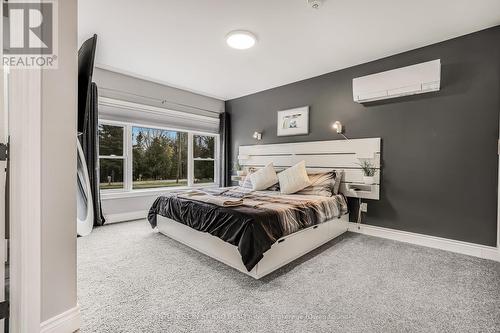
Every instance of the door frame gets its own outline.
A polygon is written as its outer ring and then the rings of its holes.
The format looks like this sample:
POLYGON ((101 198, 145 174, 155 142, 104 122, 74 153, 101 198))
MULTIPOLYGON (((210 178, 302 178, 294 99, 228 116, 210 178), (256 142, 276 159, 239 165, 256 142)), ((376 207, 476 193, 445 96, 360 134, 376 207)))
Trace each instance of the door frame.
POLYGON ((41 138, 41 97, 42 89, 41 85, 42 73, 41 69, 11 69, 9 77, 9 120, 10 148, 9 154, 10 162, 10 294, 10 331, 15 332, 39 332, 41 319, 41 199, 41 159, 42 155, 41 138))

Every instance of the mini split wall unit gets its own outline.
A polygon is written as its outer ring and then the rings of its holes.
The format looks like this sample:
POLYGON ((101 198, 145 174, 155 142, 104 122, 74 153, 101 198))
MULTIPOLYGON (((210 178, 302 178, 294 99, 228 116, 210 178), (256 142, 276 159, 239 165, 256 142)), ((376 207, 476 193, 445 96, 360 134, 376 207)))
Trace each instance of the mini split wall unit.
POLYGON ((440 90, 441 66, 441 61, 439 59, 405 67, 365 76, 353 79, 353 98, 355 102, 364 103, 417 94, 421 94, 440 90))

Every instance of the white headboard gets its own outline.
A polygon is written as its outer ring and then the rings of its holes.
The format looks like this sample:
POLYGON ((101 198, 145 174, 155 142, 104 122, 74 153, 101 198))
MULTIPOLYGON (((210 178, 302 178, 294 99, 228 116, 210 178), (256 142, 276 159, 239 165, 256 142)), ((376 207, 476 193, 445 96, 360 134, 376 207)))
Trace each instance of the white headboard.
POLYGON ((336 169, 345 170, 340 190, 345 196, 379 200, 380 182, 381 138, 369 138, 367 139, 337 140, 308 142, 243 146, 239 146, 239 164, 245 167, 262 167, 271 162, 278 168, 286 168, 304 160, 308 169, 318 171, 336 169), (364 160, 369 160, 378 169, 375 175, 375 185, 365 185, 363 181, 363 174, 359 164, 364 160))

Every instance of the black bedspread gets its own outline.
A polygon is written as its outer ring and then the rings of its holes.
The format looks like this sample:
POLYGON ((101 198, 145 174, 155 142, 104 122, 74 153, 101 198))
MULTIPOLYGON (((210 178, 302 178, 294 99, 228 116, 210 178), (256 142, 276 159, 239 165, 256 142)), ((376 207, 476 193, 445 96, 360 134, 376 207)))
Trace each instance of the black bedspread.
POLYGON ((245 266, 249 272, 263 258, 263 254, 269 249, 275 241, 283 236, 283 232, 280 226, 278 212, 266 209, 256 209, 244 206, 234 207, 223 207, 212 204, 171 196, 164 196, 156 199, 149 212, 148 219, 152 227, 156 227, 157 214, 174 220, 202 232, 207 232, 233 245, 237 246, 245 266))

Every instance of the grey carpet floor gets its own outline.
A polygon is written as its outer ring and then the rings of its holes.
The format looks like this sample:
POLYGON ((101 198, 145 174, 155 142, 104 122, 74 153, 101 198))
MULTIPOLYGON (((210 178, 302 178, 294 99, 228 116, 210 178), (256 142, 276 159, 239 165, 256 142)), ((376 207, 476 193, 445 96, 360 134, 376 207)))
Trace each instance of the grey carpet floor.
POLYGON ((78 239, 78 296, 83 318, 82 332, 426 332, 500 332, 500 263, 428 248, 351 233, 344 235, 264 278, 257 281, 152 230, 144 220, 97 227, 90 236, 78 239))

